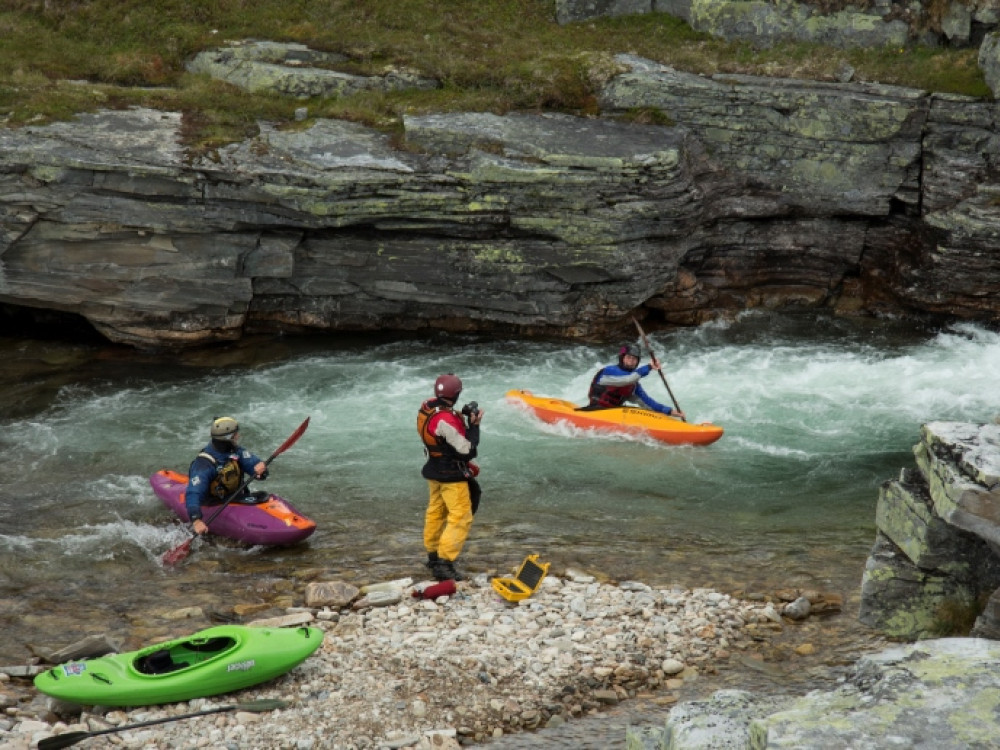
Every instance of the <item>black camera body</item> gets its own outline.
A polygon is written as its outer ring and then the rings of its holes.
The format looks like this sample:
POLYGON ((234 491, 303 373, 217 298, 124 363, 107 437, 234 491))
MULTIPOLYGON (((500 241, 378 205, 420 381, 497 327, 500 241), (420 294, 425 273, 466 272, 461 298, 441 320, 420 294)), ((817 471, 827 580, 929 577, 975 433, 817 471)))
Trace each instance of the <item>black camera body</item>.
POLYGON ((478 403, 475 400, 464 405, 461 409, 461 414, 468 418, 472 418, 473 416, 478 415, 479 411, 478 403))

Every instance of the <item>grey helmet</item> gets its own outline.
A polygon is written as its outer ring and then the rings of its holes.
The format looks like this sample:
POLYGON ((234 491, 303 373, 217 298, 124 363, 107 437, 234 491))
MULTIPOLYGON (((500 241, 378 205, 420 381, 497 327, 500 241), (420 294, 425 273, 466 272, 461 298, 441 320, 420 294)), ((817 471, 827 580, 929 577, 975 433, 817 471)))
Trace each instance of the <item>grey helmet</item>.
POLYGON ((629 355, 636 357, 638 361, 641 360, 641 349, 637 344, 624 344, 620 349, 618 359, 619 366, 624 367, 624 358, 629 355))
POLYGON ((233 417, 221 417, 214 420, 211 427, 210 433, 213 440, 223 440, 232 441, 239 430, 238 422, 233 417))

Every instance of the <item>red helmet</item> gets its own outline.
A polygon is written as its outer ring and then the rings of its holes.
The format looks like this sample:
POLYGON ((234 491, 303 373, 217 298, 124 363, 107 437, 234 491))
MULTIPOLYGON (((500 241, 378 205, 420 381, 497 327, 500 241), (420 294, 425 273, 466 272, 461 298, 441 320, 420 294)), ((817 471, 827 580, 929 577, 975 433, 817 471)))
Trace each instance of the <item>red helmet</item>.
POLYGON ((444 398, 453 401, 457 399, 462 390, 462 383, 460 379, 452 373, 439 376, 435 382, 434 389, 435 395, 440 398, 444 398))

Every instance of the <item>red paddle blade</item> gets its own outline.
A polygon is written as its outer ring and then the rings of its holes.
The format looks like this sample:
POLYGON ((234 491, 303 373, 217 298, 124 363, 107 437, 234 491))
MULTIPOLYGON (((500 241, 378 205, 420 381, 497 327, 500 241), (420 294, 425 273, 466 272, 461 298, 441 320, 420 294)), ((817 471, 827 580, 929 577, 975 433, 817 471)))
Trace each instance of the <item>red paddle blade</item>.
POLYGON ((311 417, 307 417, 293 433, 274 452, 268 461, 272 460, 289 448, 297 441, 306 430, 309 424, 311 417))
POLYGON ((162 558, 163 565, 173 565, 185 559, 189 554, 194 537, 192 537, 181 544, 165 553, 162 558))

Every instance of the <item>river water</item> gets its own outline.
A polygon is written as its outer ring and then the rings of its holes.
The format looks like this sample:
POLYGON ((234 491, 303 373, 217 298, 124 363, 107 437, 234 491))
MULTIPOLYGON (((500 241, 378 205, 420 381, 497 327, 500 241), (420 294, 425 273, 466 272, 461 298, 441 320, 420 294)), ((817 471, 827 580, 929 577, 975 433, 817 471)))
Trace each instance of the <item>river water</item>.
MULTIPOLYGON (((439 373, 453 371, 465 381, 463 400, 476 400, 484 410, 480 464, 484 498, 462 559, 471 572, 506 572, 530 552, 554 563, 620 579, 748 592, 801 587, 841 593, 852 607, 873 536, 878 485, 910 466, 921 423, 933 420, 990 421, 1000 412, 1000 335, 970 324, 930 331, 900 322, 747 314, 734 322, 650 335, 673 393, 692 422, 712 421, 727 430, 711 447, 679 447, 546 425, 504 400, 507 389, 521 388, 582 403, 593 371, 614 359, 617 342, 601 345, 443 336, 401 340, 350 337, 268 338, 166 358, 103 345, 0 338, 0 624, 0 664, 25 662, 31 645, 58 648, 88 633, 108 633, 132 647, 179 628, 164 615, 194 605, 222 619, 238 604, 294 596, 309 577, 340 577, 357 584, 423 573, 421 531, 427 489, 418 472, 424 458, 415 429, 416 410, 439 373), (184 470, 205 441, 211 419, 222 414, 239 418, 244 444, 266 458, 308 415, 310 427, 294 446, 274 461, 266 486, 318 521, 318 530, 307 542, 286 550, 199 544, 184 565, 164 569, 159 558, 187 535, 153 495, 147 477, 161 467, 184 470)), ((654 373, 644 385, 668 404, 671 399, 654 373)))

